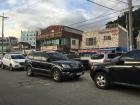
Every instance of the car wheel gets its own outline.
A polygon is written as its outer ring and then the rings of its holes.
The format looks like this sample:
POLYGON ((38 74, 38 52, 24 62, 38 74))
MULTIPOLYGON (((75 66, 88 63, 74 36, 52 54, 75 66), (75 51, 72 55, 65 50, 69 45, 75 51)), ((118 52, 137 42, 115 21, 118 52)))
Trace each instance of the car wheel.
POLYGON ((13 68, 11 64, 10 63, 9 70, 12 71, 13 71, 13 68))
POLYGON ((56 69, 54 71, 53 69, 52 76, 53 80, 59 82, 62 80, 62 76, 60 71, 56 69))
POLYGON ((33 76, 34 74, 32 70, 32 68, 33 67, 29 66, 26 68, 27 72, 27 76, 33 76))
POLYGON ((1 65, 1 69, 4 69, 4 64, 2 63, 1 65))
POLYGON ((94 79, 95 81, 96 86, 101 89, 108 89, 110 86, 110 82, 109 78, 106 73, 102 72, 100 72, 96 74, 94 79))

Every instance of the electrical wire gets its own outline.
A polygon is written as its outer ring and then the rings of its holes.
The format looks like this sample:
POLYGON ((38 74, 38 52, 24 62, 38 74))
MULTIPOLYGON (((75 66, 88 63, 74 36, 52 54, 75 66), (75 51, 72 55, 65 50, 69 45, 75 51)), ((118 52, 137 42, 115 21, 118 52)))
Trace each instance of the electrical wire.
MULTIPOLYGON (((105 11, 101 14, 93 18, 88 19, 81 21, 70 24, 67 26, 71 26, 84 23, 88 21, 102 17, 103 17, 117 13, 121 12, 119 13, 121 13, 127 9, 124 9, 120 11, 116 11, 111 13, 105 14, 109 11, 107 10, 105 11)), ((120 2, 116 4, 114 4, 118 6, 120 3, 120 2)), ((114 7, 114 6, 113 5, 113 7, 114 7)))
POLYGON ((116 11, 120 11, 115 9, 114 9, 103 5, 93 1, 89 0, 87 0, 87 1, 97 5, 108 9, 111 10, 116 11))
POLYGON ((91 23, 88 23, 83 25, 75 26, 79 28, 90 24, 96 23, 99 22, 97 23, 104 22, 107 20, 109 20, 113 18, 117 18, 119 16, 112 16, 114 17, 105 18, 95 21, 91 23))
POLYGON ((121 0, 116 0, 123 3, 128 4, 128 3, 121 0))
POLYGON ((69 25, 67 26, 71 26, 81 24, 92 20, 96 20, 103 17, 110 15, 112 15, 118 13, 124 13, 124 8, 123 10, 118 12, 116 11, 111 13, 105 14, 104 13, 94 18, 88 19, 83 21, 77 22, 69 25))

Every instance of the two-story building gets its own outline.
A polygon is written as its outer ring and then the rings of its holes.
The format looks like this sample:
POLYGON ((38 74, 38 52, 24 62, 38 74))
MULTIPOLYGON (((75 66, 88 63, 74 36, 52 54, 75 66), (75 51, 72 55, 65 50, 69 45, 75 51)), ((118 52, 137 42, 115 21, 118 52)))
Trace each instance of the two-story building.
POLYGON ((82 45, 81 49, 96 49, 111 48, 115 48, 120 47, 126 49, 127 49, 128 45, 128 41, 127 30, 123 27, 119 25, 117 27, 109 28, 107 28, 103 30, 96 32, 84 32, 83 35, 82 41, 82 45))
POLYGON ((79 51, 77 50, 80 48, 82 39, 82 35, 83 31, 69 27, 61 25, 52 25, 44 29, 42 29, 37 37, 37 48, 43 51, 54 50, 62 51, 63 52, 67 53, 79 51))

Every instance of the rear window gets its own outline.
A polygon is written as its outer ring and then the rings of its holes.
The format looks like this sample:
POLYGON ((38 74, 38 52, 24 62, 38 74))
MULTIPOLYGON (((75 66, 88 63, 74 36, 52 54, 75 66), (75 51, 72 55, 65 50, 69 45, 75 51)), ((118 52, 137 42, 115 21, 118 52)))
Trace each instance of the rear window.
POLYGON ((115 54, 108 54, 108 58, 111 59, 115 58, 116 57, 118 56, 115 54))
POLYGON ((104 54, 96 54, 92 56, 91 59, 103 59, 104 58, 104 54))

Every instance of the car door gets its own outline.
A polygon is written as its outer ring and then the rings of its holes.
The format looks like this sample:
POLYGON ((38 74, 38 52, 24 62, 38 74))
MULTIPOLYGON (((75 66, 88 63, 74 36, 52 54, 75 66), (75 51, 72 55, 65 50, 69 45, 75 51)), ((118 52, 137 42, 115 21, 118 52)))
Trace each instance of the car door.
POLYGON ((47 54, 43 55, 41 60, 41 64, 43 71, 42 72, 46 74, 50 74, 51 73, 50 69, 51 70, 52 65, 49 61, 48 58, 49 57, 45 55, 47 54))
POLYGON ((7 65, 10 66, 12 60, 11 55, 8 55, 7 58, 7 65))
POLYGON ((3 61, 2 59, 4 65, 9 66, 10 64, 10 56, 11 55, 7 54, 3 57, 3 61))
POLYGON ((133 83, 132 77, 133 78, 134 78, 134 74, 132 74, 134 67, 133 63, 135 59, 134 52, 132 51, 130 52, 129 52, 125 54, 121 57, 120 58, 114 65, 110 66, 111 74, 111 75, 113 79, 113 81, 117 82, 128 83, 133 83))
POLYGON ((134 53, 135 59, 136 60, 132 61, 133 65, 133 69, 131 71, 131 76, 132 74, 131 78, 132 84, 139 84, 140 86, 140 50, 135 50, 134 53))
POLYGON ((5 66, 6 65, 7 55, 8 54, 4 55, 3 60, 2 58, 2 62, 5 66))
POLYGON ((41 53, 37 52, 34 52, 33 55, 33 57, 31 61, 32 62, 32 66, 36 73, 37 72, 41 72, 42 68, 41 61, 41 53))

